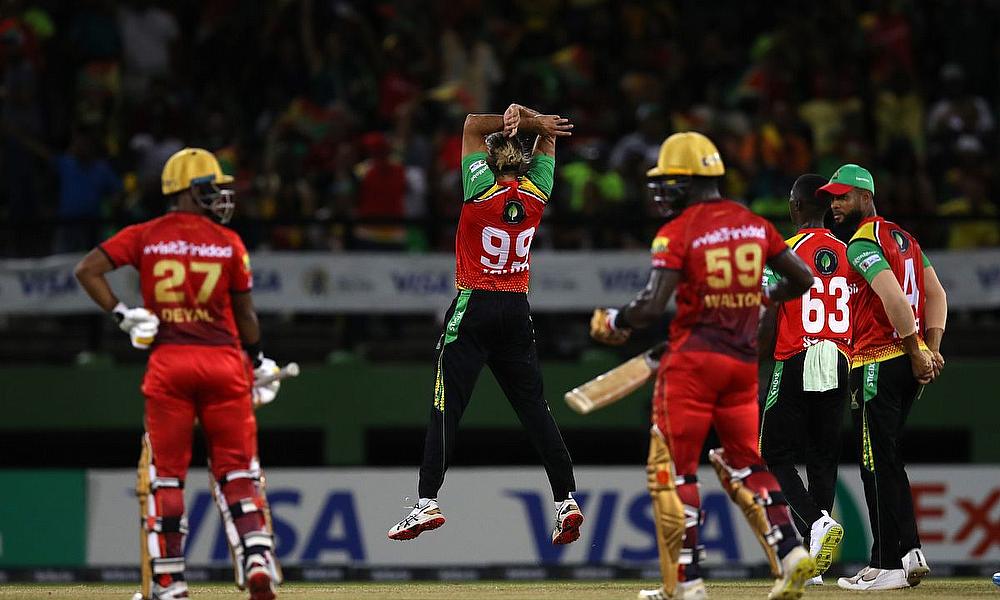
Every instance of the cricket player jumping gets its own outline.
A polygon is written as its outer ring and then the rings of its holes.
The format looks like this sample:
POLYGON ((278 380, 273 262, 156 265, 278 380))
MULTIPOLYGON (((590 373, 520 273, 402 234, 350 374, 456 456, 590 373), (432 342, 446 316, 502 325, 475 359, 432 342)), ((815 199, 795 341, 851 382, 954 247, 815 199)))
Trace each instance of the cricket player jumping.
POLYGON ((253 379, 275 374, 277 365, 260 353, 260 332, 251 297, 252 279, 248 254, 238 234, 221 225, 229 221, 235 207, 232 191, 220 188, 233 179, 223 174, 214 155, 200 148, 184 148, 169 158, 162 172, 162 190, 171 207, 167 215, 126 228, 87 254, 75 268, 81 286, 100 307, 114 316, 137 349, 152 348, 141 390, 145 397, 145 431, 137 484, 141 515, 142 591, 135 596, 147 600, 175 600, 189 597, 184 574, 184 539, 187 532, 183 493, 184 481, 191 458, 193 430, 196 418, 204 430, 217 497, 231 544, 238 587, 249 590, 251 600, 273 600, 280 577, 257 460, 254 404, 272 401, 280 384, 276 381, 255 388, 253 379), (128 308, 113 293, 104 274, 128 264, 139 271, 144 307, 128 308))
POLYGON ((446 314, 446 327, 438 342, 433 399, 419 479, 419 500, 407 516, 387 532, 391 540, 409 540, 446 522, 436 499, 452 454, 459 421, 471 398, 475 383, 484 364, 489 366, 542 459, 556 503, 556 521, 551 543, 566 544, 578 539, 583 516, 571 493, 576 489, 571 458, 545 399, 527 298, 530 273, 530 247, 553 185, 555 137, 571 135, 569 120, 512 104, 503 115, 469 115, 464 123, 462 173, 465 200, 456 235, 456 284, 459 292, 446 314), (529 160, 515 136, 520 131, 538 136, 529 160))
POLYGON ((669 299, 677 290, 677 311, 670 328, 670 353, 660 361, 654 395, 650 448, 647 469, 661 565, 662 587, 638 593, 641 599, 707 598, 699 567, 698 529, 700 518, 700 500, 696 475, 701 450, 710 426, 714 426, 724 446, 709 453, 725 491, 742 510, 768 558, 775 581, 769 599, 797 599, 816 565, 807 551, 802 547, 780 488, 758 454, 757 333, 761 302, 781 302, 801 296, 813 283, 812 272, 786 245, 776 229, 766 220, 718 194, 718 180, 724 173, 724 164, 713 142, 697 132, 670 135, 661 147, 657 165, 646 174, 655 202, 670 221, 661 227, 652 243, 652 267, 648 283, 633 301, 620 309, 598 308, 592 320, 592 335, 599 341, 622 342, 631 329, 650 326, 664 314, 669 299), (761 291, 760 281, 765 262, 783 278, 761 291))

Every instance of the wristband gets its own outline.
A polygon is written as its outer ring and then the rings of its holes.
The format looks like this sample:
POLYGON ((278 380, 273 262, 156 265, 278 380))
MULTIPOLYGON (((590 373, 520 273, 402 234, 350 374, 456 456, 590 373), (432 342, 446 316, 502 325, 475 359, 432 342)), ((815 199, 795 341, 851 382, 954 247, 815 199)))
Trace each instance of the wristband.
POLYGON ((124 320, 125 312, 129 309, 123 302, 119 301, 113 308, 111 311, 111 315, 116 319, 116 322, 120 323, 124 320))
POLYGON ((609 312, 614 311, 613 317, 610 313, 609 315, 609 320, 613 330, 630 329, 630 325, 626 322, 625 317, 626 308, 622 308, 620 309, 610 309, 609 312))

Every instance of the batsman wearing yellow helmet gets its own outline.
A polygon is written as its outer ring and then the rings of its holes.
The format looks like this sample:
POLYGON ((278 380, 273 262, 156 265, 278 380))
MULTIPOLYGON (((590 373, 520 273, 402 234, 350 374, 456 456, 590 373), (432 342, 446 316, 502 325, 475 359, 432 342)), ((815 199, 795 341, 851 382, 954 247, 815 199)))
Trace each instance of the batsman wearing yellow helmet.
POLYGON ((100 307, 112 314, 137 348, 151 351, 141 389, 145 399, 143 438, 136 491, 140 501, 142 590, 134 597, 140 600, 175 600, 188 598, 183 549, 188 522, 184 515, 184 483, 191 457, 195 419, 201 423, 206 439, 215 494, 233 554, 238 587, 249 590, 250 600, 273 600, 280 577, 257 454, 256 423, 252 406, 273 400, 280 384, 263 379, 278 371, 274 362, 261 354, 259 326, 251 298, 252 279, 248 254, 238 234, 224 226, 235 210, 232 191, 222 187, 233 179, 223 173, 213 153, 197 148, 184 148, 169 158, 162 172, 162 190, 171 207, 165 216, 125 228, 90 252, 77 266, 76 274, 83 288, 100 307), (115 297, 104 274, 128 264, 139 272, 144 307, 128 308, 115 297))
POLYGON ((676 290, 677 311, 670 326, 670 353, 660 360, 655 386, 648 465, 648 486, 653 502, 662 579, 661 588, 639 592, 639 599, 702 599, 708 596, 700 573, 698 535, 701 511, 697 475, 698 460, 709 428, 714 426, 724 447, 710 451, 711 461, 727 493, 742 510, 768 558, 775 581, 769 599, 799 598, 806 580, 813 575, 814 561, 800 543, 780 487, 758 454, 757 332, 761 302, 780 302, 800 296, 813 283, 809 268, 789 249, 776 229, 766 220, 720 195, 717 183, 726 170, 715 144, 698 132, 675 133, 662 144, 657 165, 646 174, 654 202, 669 221, 660 228, 652 243, 650 276, 646 287, 623 308, 597 308, 592 320, 592 336, 601 342, 622 343, 632 329, 646 327, 659 320, 676 290), (760 282, 765 263, 783 278, 761 291, 760 282))

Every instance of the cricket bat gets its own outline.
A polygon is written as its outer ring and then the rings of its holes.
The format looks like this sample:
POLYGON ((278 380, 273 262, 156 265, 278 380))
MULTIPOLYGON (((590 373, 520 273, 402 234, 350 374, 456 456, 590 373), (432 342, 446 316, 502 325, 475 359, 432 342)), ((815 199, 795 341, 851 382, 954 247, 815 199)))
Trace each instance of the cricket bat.
POLYGON ((262 377, 261 379, 255 380, 254 385, 259 386, 267 385, 276 381, 298 376, 300 372, 299 364, 291 362, 280 368, 279 372, 275 374, 262 377))
POLYGON ((564 395, 564 399, 571 409, 580 414, 588 414, 600 408, 613 404, 645 384, 655 373, 661 357, 667 349, 667 342, 662 342, 622 364, 571 390, 564 395))

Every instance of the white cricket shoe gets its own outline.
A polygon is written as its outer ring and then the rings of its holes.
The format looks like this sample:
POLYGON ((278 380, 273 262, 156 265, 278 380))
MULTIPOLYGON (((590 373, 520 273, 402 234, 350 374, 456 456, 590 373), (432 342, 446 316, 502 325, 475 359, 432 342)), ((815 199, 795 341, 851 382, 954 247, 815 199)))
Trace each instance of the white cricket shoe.
POLYGON ((882 569, 865 566, 854 577, 838 579, 838 586, 844 589, 860 591, 869 590, 888 590, 909 588, 904 569, 882 569))
POLYGON ((656 589, 646 590, 640 590, 637 597, 640 600, 676 600, 675 596, 668 595, 662 586, 656 589))
POLYGON ((834 553, 843 540, 844 530, 842 526, 830 517, 829 513, 823 509, 822 516, 812 524, 810 535, 810 553, 816 561, 816 570, 814 575, 821 575, 827 571, 832 564, 834 553))
POLYGON ((555 520, 555 526, 552 535, 552 544, 557 545, 562 545, 571 543, 580 538, 580 528, 584 520, 584 517, 576 501, 570 496, 566 500, 562 501, 556 509, 555 520))
MULTIPOLYGON (((189 598, 189 593, 186 581, 174 581, 170 584, 166 586, 162 586, 154 580, 151 585, 151 600, 185 600, 189 598)), ((133 600, 142 599, 142 592, 138 592, 133 596, 133 600)))
POLYGON ((703 578, 698 578, 688 581, 678 582, 675 592, 675 597, 679 600, 707 600, 708 596, 703 578))
POLYGON ((820 586, 825 585, 822 575, 816 575, 805 582, 805 587, 814 586, 820 586))
POLYGON ((446 520, 435 499, 420 499, 407 516, 389 530, 387 535, 389 539, 402 541, 414 539, 423 532, 436 529, 444 525, 446 520))
POLYGON ((781 559, 782 576, 776 580, 768 596, 768 600, 796 600, 802 596, 805 582, 812 577, 815 569, 815 560, 801 545, 792 550, 781 559))
POLYGON ((919 585, 922 580, 930 571, 930 569, 922 550, 918 548, 914 548, 902 557, 902 566, 905 572, 908 584, 911 588, 919 585))

